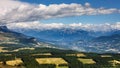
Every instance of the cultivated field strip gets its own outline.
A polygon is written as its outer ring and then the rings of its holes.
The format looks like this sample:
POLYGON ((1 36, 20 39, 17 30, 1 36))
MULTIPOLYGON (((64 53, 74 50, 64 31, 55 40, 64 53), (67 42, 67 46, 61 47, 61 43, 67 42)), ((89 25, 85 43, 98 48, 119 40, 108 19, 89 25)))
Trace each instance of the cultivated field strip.
POLYGON ((120 55, 118 54, 113 54, 115 55, 109 54, 104 54, 88 53, 81 53, 83 52, 79 53, 75 52, 76 53, 70 52, 65 52, 65 53, 60 51, 52 52, 52 51, 50 52, 46 50, 42 50, 42 52, 38 51, 34 51, 33 49, 32 53, 30 50, 26 50, 26 51, 17 52, 0 53, 0 67, 3 68, 7 67, 9 68, 13 67, 12 68, 16 67, 14 68, 113 68, 117 67, 115 68, 120 68, 120 55))

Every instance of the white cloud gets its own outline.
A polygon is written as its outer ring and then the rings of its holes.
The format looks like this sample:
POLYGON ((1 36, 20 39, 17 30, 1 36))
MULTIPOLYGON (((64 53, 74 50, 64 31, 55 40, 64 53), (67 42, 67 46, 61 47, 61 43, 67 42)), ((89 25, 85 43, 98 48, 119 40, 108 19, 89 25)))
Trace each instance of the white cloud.
POLYGON ((119 9, 113 8, 106 9, 104 8, 94 8, 90 6, 90 3, 85 3, 85 5, 78 4, 74 3, 70 4, 52 4, 48 6, 42 4, 36 5, 26 3, 15 0, 2 0, 0 3, 0 12, 1 10, 0 17, 0 23, 2 24, 7 23, 20 22, 35 21, 43 19, 54 18, 58 17, 73 16, 88 15, 106 14, 117 13, 119 12, 119 9))
POLYGON ((62 28, 66 25, 62 23, 52 23, 46 24, 38 22, 40 21, 35 21, 33 22, 25 22, 13 23, 7 24, 8 28, 13 29, 32 29, 36 30, 49 29, 58 28, 56 29, 62 28), (29 23, 29 24, 28 25, 28 23, 29 23))
POLYGON ((25 22, 13 23, 7 24, 8 28, 13 30, 17 30, 15 29, 20 30, 24 30, 22 29, 26 30, 30 30, 30 29, 34 30, 38 30, 38 31, 42 30, 57 29, 67 28, 76 29, 81 29, 91 31, 91 30, 98 31, 109 31, 115 29, 120 30, 120 22, 118 22, 114 24, 104 23, 106 24, 89 24, 75 23, 70 24, 56 23, 50 23, 44 24, 46 23, 41 23, 38 21, 34 21, 36 22, 25 22))
POLYGON ((100 8, 99 10, 98 8, 98 13, 102 14, 106 14, 117 13, 119 11, 115 8, 112 8, 108 9, 100 8))
POLYGON ((88 3, 85 3, 86 8, 87 7, 90 7, 90 3, 86 2, 88 3))

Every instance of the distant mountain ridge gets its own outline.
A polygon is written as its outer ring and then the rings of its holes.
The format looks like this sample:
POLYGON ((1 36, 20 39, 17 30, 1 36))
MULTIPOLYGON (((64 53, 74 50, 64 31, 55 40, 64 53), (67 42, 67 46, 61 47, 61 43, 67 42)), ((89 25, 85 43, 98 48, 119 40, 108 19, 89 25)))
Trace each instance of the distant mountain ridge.
POLYGON ((20 44, 22 46, 30 46, 37 45, 37 41, 34 41, 34 39, 32 37, 24 35, 25 34, 18 33, 10 30, 5 26, 0 26, 0 36, 1 40, 0 38, 0 44, 9 44, 7 45, 11 44, 9 45, 14 44, 20 44))
MULTIPOLYGON (((118 40, 120 40, 119 36, 120 34, 120 30, 115 29, 113 30, 114 29, 107 31, 91 31, 93 30, 89 31, 80 29, 64 28, 60 28, 62 29, 54 29, 42 30, 38 30, 30 29, 22 31, 20 32, 22 33, 29 36, 32 36, 43 42, 49 43, 57 46, 60 47, 68 49, 79 50, 77 51, 93 52, 100 52, 100 53, 104 52, 113 52, 115 53, 118 52, 116 53, 120 52, 120 49, 117 49, 120 47, 119 44, 120 46, 120 41, 118 40), (114 44, 111 42, 111 38, 114 41, 116 41, 116 44, 114 44), (115 51, 112 50, 112 49, 115 49, 118 51, 113 50, 115 51), (114 39, 117 37, 118 37, 118 39, 114 39), (99 47, 102 45, 102 48, 99 47), (110 48, 111 50, 110 51, 109 50, 110 48), (106 51, 107 49, 108 51, 106 51), (109 45, 111 46, 108 46, 109 45)), ((17 31, 16 29, 15 31, 17 31)), ((18 31, 19 33, 19 30, 18 31)))
MULTIPOLYGON (((12 48, 13 44, 14 46, 15 47, 37 47, 35 46, 40 47, 52 47, 52 45, 38 41, 35 37, 25 35, 21 33, 20 33, 10 30, 5 26, 0 26, 0 46, 4 45, 8 46, 9 44, 12 48), (11 46, 11 45, 12 45, 12 46, 11 46)), ((54 47, 54 46, 53 45, 53 47, 54 47)))

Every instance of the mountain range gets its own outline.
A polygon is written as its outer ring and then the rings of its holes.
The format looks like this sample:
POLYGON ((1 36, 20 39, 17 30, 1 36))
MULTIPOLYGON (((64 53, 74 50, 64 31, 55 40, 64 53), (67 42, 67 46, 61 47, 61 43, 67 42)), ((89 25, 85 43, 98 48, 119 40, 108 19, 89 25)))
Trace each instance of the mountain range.
POLYGON ((38 41, 35 37, 25 35, 21 33, 15 32, 10 30, 5 26, 0 26, 0 47, 5 47, 6 49, 6 47, 10 49, 8 50, 13 50, 19 48, 32 47, 50 47, 48 48, 53 47, 55 47, 51 45, 43 42, 38 41))
POLYGON ((78 29, 66 28, 53 28, 51 29, 45 29, 41 30, 29 29, 28 30, 24 29, 13 30, 13 31, 20 32, 28 36, 34 37, 40 41, 46 43, 54 45, 58 47, 66 49, 70 49, 79 51, 88 52, 106 53, 110 52, 111 53, 120 53, 120 30, 116 29, 112 29, 107 31, 101 31, 97 30, 99 31, 89 30, 78 29))

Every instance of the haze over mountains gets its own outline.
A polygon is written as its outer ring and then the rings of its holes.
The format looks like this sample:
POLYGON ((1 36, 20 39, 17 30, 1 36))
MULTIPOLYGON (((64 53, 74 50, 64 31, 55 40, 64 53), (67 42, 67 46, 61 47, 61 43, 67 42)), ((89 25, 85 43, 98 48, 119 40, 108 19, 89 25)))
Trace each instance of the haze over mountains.
POLYGON ((42 23, 34 23, 28 24, 22 23, 23 24, 25 25, 21 25, 21 23, 14 23, 13 23, 16 27, 13 28, 13 27, 10 23, 8 27, 12 30, 18 32, 22 33, 26 35, 31 36, 36 38, 40 41, 51 44, 56 45, 58 47, 67 49, 78 50, 76 51, 91 52, 104 53, 108 52, 115 53, 120 53, 120 24, 119 22, 115 24, 102 24, 98 25, 90 24, 71 24, 67 25, 63 24, 55 24, 54 22, 54 26, 52 23, 52 27, 50 24, 46 24, 42 25, 42 23), (38 26, 35 26, 36 25, 38 26))

